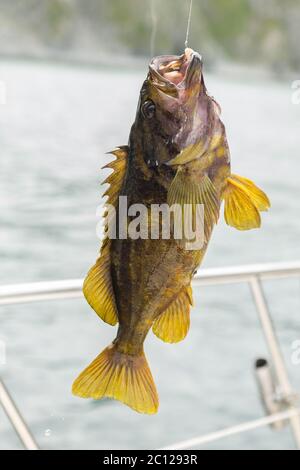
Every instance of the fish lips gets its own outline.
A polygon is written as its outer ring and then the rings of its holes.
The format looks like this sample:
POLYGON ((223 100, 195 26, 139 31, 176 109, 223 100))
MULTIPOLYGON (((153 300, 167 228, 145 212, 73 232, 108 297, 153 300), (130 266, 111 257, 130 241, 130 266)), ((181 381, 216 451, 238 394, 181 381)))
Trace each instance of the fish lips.
POLYGON ((194 83, 200 83, 200 81, 202 74, 202 68, 203 64, 202 61, 202 57, 198 53, 193 51, 193 54, 187 70, 186 76, 184 82, 185 88, 188 89, 192 87, 194 83))
POLYGON ((158 90, 170 96, 177 98, 181 96, 183 92, 191 92, 195 85, 200 84, 202 73, 202 68, 203 64, 201 55, 191 49, 186 49, 184 54, 180 56, 160 56, 153 59, 149 66, 149 75, 150 83, 158 90), (172 64, 176 64, 173 67, 178 67, 173 69, 172 64))

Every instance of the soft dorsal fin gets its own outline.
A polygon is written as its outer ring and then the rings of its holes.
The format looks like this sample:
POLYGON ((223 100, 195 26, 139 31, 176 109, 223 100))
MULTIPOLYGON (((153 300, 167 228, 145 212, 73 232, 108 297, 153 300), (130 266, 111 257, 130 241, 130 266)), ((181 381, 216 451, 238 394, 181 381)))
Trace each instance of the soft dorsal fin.
POLYGON ((232 175, 227 178, 227 185, 224 192, 223 197, 225 201, 225 205, 224 214, 226 223, 231 226, 239 230, 247 230, 261 227, 261 217, 258 211, 264 211, 268 210, 270 206, 270 202, 266 194, 250 180, 236 175, 232 175))
MULTIPOLYGON (((106 237, 102 245, 100 256, 93 267, 89 271, 84 282, 83 292, 87 301, 102 320, 109 324, 114 325, 118 322, 117 310, 112 283, 111 274, 110 249, 110 240, 106 237)), ((110 186, 104 195, 108 196, 106 203, 116 206, 125 175, 127 164, 128 146, 115 148, 111 153, 117 157, 114 161, 106 165, 102 168, 111 168, 114 170, 112 174, 108 176, 104 182, 110 184, 110 186)))
POLYGON ((110 261, 109 244, 105 244, 102 249, 100 256, 93 267, 89 271, 83 285, 83 292, 87 301, 93 309, 103 321, 111 325, 114 325, 118 322, 117 311, 112 284, 110 268, 110 261))
MULTIPOLYGON (((213 227, 217 222, 219 215, 220 205, 215 188, 209 177, 205 174, 197 181, 192 181, 191 178, 187 177, 185 170, 179 167, 174 179, 171 184, 168 193, 168 198, 167 198, 169 206, 176 204, 180 204, 184 209, 184 205, 192 206, 193 219, 197 211, 197 205, 204 205, 204 237, 206 242, 208 241, 213 227)), ((183 212, 182 217, 183 222, 185 217, 183 212)))
POLYGON ((153 333, 162 340, 169 343, 176 343, 183 340, 187 335, 190 325, 190 306, 193 305, 192 292, 191 285, 183 289, 175 300, 170 304, 168 308, 157 317, 152 326, 153 333))

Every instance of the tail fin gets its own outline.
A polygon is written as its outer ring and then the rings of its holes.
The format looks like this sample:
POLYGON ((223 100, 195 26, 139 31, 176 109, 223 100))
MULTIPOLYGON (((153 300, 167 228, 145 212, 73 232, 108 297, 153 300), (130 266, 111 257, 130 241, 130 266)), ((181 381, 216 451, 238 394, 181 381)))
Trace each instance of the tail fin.
POLYGON ((153 414, 157 412, 159 401, 155 385, 145 355, 136 356, 124 354, 117 351, 116 347, 113 343, 103 351, 77 378, 73 384, 72 390, 73 394, 85 398, 89 398, 99 399, 105 397, 113 398, 122 402, 138 412, 142 413, 153 414))

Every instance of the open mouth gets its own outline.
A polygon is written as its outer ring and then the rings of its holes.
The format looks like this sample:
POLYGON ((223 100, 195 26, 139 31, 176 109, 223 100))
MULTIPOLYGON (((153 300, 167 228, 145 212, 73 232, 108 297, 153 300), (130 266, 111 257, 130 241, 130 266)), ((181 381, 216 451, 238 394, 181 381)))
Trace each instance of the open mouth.
POLYGON ((189 85, 195 73, 201 71, 201 66, 202 64, 200 55, 196 53, 191 49, 187 48, 182 56, 160 56, 154 59, 153 60, 150 65, 150 72, 155 84, 164 86, 168 85, 172 87, 179 87, 184 85, 189 85))
POLYGON ((158 71, 162 77, 166 78, 167 80, 176 85, 180 84, 184 80, 189 63, 188 59, 184 56, 182 60, 181 59, 173 60, 169 62, 164 62, 159 66, 158 71))

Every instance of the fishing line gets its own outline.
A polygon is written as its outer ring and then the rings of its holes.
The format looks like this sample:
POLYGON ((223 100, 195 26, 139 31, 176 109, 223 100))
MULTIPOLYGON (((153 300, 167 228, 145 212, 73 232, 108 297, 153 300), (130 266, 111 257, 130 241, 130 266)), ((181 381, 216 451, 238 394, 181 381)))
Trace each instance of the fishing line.
POLYGON ((152 27, 151 28, 150 47, 150 58, 154 57, 155 47, 155 43, 157 31, 157 23, 156 4, 156 0, 151 0, 150 5, 150 9, 151 23, 152 27))
POLYGON ((189 35, 190 31, 191 19, 193 3, 193 0, 190 0, 190 4, 189 11, 187 27, 185 42, 185 48, 189 47, 188 46, 189 35))

